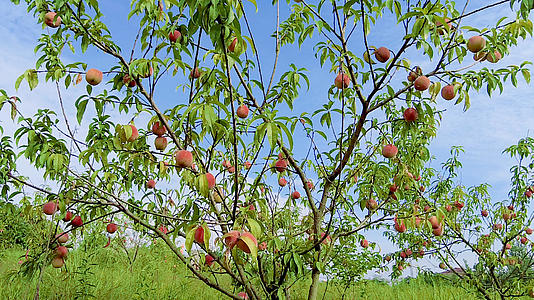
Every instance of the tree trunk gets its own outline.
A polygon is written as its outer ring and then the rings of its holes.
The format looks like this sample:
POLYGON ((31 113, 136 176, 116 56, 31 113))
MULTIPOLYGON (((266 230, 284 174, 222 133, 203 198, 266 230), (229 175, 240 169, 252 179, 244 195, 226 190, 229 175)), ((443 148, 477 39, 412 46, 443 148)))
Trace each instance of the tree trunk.
POLYGON ((314 266, 312 270, 312 282, 310 286, 308 297, 308 300, 316 300, 318 291, 319 279, 320 271, 314 266))

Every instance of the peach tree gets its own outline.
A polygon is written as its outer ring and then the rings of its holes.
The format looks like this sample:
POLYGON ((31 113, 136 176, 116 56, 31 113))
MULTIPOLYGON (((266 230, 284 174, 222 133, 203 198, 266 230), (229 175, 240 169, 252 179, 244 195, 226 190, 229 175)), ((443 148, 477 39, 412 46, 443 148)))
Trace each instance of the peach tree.
MULTIPOLYGON (((232 299, 289 299, 294 282, 310 278, 308 299, 317 299, 321 275, 358 279, 369 270, 393 259, 395 277, 407 263, 406 258, 437 254, 458 241, 448 235, 453 229, 462 237, 474 222, 475 209, 464 210, 467 224, 446 216, 441 207, 455 199, 463 205, 467 198, 490 205, 483 187, 467 191, 427 166, 432 157, 428 147, 437 130, 441 114, 440 101, 453 101, 469 109, 470 93, 502 91, 505 81, 517 86, 519 77, 531 81, 527 61, 505 66, 501 61, 515 44, 532 34, 532 0, 489 1, 472 8, 467 1, 442 1, 346 0, 247 2, 235 0, 132 0, 123 16, 104 0, 25 0, 26 8, 43 28, 35 49, 40 58, 15 83, 16 89, 25 81, 32 90, 42 81, 54 84, 58 103, 36 109, 28 116, 17 108, 32 101, 2 92, 0 105, 9 110, 18 127, 13 138, 3 136, 0 172, 3 199, 16 199, 22 191, 35 190, 35 203, 21 202, 28 213, 40 212, 51 222, 50 233, 27 265, 38 271, 50 263, 59 269, 68 263, 68 244, 86 226, 112 234, 126 226, 165 243, 198 279, 232 299), (384 256, 372 236, 382 231, 399 245, 412 247, 401 253, 384 256), (475 19, 493 8, 500 11, 490 27, 477 26, 475 19), (300 61, 281 63, 285 55, 305 53, 304 49, 314 50, 300 61), (254 21, 272 15, 272 27, 267 34, 254 21), (119 39, 114 26, 127 26, 130 40, 119 39), (47 182, 47 189, 33 183, 30 175, 36 172, 47 182), (34 169, 17 167, 18 157, 25 157, 34 169), (219 276, 229 276, 233 285, 219 284, 219 276), (266 54, 261 46, 273 42, 273 53, 266 54), (388 27, 390 40, 377 38, 388 27), (321 94, 310 92, 323 83, 321 94), (179 249, 179 244, 184 243, 187 256, 179 249), (66 94, 76 93, 75 101, 66 94)), ((529 176, 517 174, 518 187, 525 188, 529 176)), ((458 163, 454 158, 446 163, 452 174, 458 163)))

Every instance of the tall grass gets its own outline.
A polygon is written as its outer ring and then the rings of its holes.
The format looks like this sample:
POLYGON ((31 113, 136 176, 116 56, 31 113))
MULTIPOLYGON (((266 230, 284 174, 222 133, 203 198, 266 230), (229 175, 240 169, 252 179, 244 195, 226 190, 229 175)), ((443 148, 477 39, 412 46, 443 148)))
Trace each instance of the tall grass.
MULTIPOLYGON (((89 249, 80 248, 68 254, 67 269, 55 269, 50 266, 45 267, 40 291, 41 299, 189 299, 199 300, 206 299, 225 299, 222 295, 191 276, 184 266, 165 247, 141 247, 136 259, 132 264, 121 248, 89 249)), ((476 294, 448 281, 432 276, 419 276, 419 277, 392 284, 375 280, 368 280, 355 283, 348 288, 330 283, 322 282, 319 288, 319 299, 385 299, 389 300, 432 299, 477 299, 476 294)), ((10 249, 0 253, 0 299, 33 299, 36 290, 37 276, 31 279, 13 275, 19 267, 18 262, 24 254, 23 250, 10 249)), ((303 280, 291 288, 291 300, 306 299, 308 285, 303 280)), ((219 283, 231 289, 231 281, 224 277, 218 277, 219 283)))

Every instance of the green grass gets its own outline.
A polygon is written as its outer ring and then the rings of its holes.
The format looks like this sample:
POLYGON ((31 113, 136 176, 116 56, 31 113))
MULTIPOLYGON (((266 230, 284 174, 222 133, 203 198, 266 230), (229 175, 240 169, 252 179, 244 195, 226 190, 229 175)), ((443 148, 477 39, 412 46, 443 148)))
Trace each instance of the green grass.
MULTIPOLYGON (((222 295, 193 277, 178 260, 166 249, 154 247, 152 248, 141 248, 136 260, 131 265, 123 250, 110 248, 102 249, 95 249, 85 252, 78 250, 70 252, 67 264, 68 271, 55 269, 50 266, 46 267, 43 276, 40 295, 42 299, 193 299, 197 300, 208 299, 225 299, 222 295)), ((319 290, 320 299, 337 299, 362 299, 408 300, 413 299, 476 299, 476 295, 436 277, 423 276, 410 280, 405 280, 393 285, 375 280, 362 281, 354 284, 347 290, 340 286, 329 284, 325 294, 326 283, 321 283, 319 290)), ((17 276, 7 276, 20 268, 18 262, 25 251, 12 249, 0 252, 0 299, 32 299, 35 292, 37 279, 30 280, 17 276)), ((291 291, 291 300, 306 299, 308 285, 304 281, 296 284, 291 291)), ((230 281, 225 278, 218 278, 223 286, 230 287, 230 281)))

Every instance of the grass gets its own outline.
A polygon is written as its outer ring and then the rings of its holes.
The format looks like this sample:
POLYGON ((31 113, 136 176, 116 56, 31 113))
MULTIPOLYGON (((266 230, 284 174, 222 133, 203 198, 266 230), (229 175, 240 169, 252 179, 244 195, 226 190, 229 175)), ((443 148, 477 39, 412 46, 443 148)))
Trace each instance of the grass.
MULTIPOLYGON (((166 249, 158 247, 141 248, 135 262, 130 263, 124 251, 116 248, 101 248, 84 251, 80 248, 70 253, 67 263, 68 271, 55 269, 50 266, 45 267, 40 294, 42 299, 193 299, 197 300, 208 299, 226 299, 222 295, 191 276, 182 264, 166 249)), ((476 295, 448 282, 432 276, 420 276, 420 277, 402 281, 392 285, 375 280, 368 280, 355 283, 347 289, 332 284, 328 284, 328 291, 324 293, 327 284, 323 281, 319 288, 320 299, 365 299, 409 300, 414 299, 476 299, 476 295)), ((18 262, 24 254, 23 250, 10 249, 0 253, 0 299, 32 299, 36 289, 37 277, 31 280, 18 276, 9 276, 19 269, 18 262)), ((291 291, 291 300, 306 299, 308 285, 303 281, 296 284, 291 291)), ((226 287, 231 287, 231 281, 225 278, 219 278, 221 284, 226 287)))

